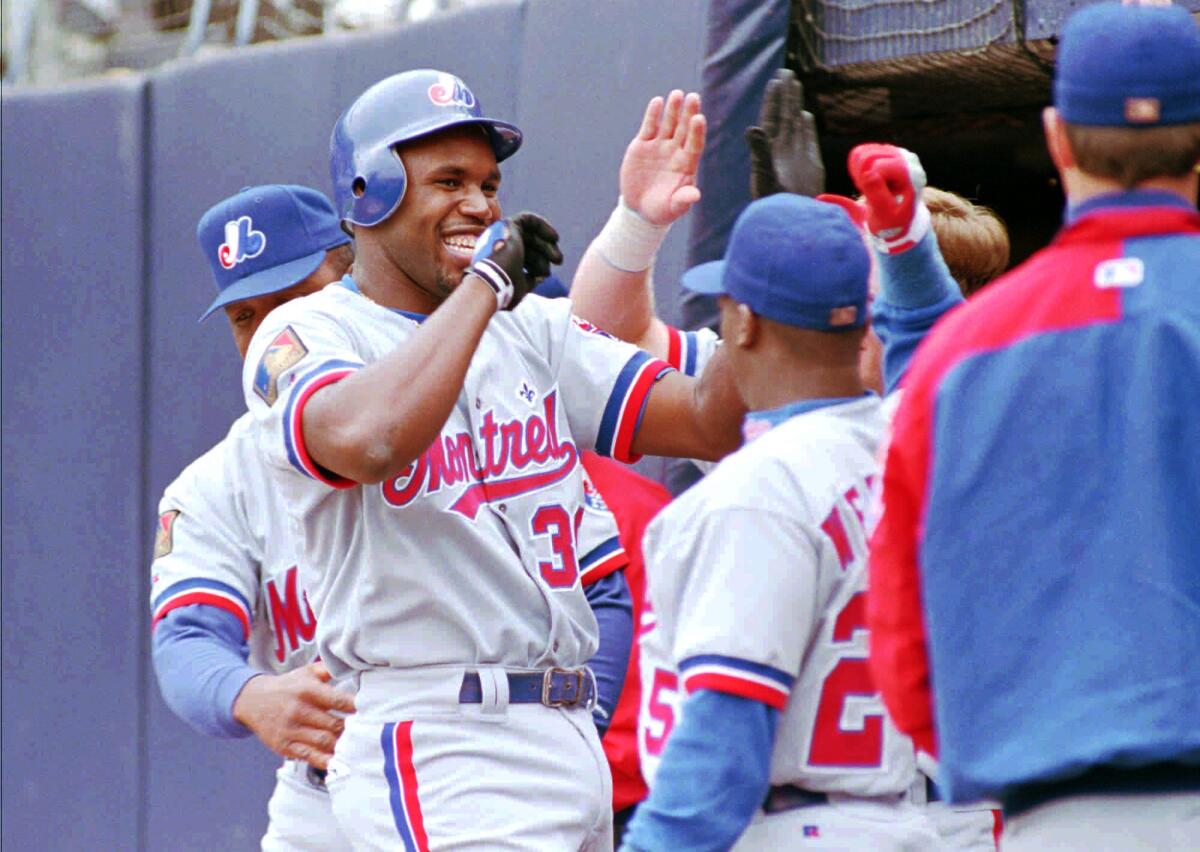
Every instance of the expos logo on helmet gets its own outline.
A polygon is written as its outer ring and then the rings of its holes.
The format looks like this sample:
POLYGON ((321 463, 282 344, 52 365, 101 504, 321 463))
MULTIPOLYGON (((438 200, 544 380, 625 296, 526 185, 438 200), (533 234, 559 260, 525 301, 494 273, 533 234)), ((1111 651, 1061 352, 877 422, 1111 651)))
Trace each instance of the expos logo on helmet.
POLYGON ((246 260, 260 256, 265 249, 267 241, 266 235, 261 231, 255 231, 250 216, 242 216, 235 220, 228 221, 225 225, 225 242, 218 246, 217 251, 218 260, 223 268, 227 270, 246 260))
POLYGON ((430 86, 427 92, 432 103, 438 106, 452 106, 457 105, 469 110, 476 106, 476 100, 473 94, 460 79, 451 74, 439 73, 437 81, 430 86))

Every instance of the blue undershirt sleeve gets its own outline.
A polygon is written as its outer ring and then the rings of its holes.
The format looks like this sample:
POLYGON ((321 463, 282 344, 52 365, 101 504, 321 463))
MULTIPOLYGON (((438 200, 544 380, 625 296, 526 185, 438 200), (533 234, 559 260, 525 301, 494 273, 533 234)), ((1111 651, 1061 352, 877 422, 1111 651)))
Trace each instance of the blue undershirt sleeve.
POLYGON ((941 316, 963 301, 960 289, 950 274, 938 247, 935 235, 931 229, 917 245, 907 251, 892 255, 876 252, 881 278, 881 293, 873 303, 872 322, 884 348, 883 359, 885 394, 890 394, 897 388, 920 342, 941 316))
POLYGON ((219 738, 239 738, 251 735, 251 731, 232 717, 233 703, 248 680, 261 672, 247 665, 249 653, 241 622, 232 614, 217 607, 198 604, 178 608, 167 614, 156 626, 152 640, 153 661, 161 692, 168 706, 182 719, 202 733, 219 738))
POLYGON ((588 663, 596 678, 597 697, 593 715, 599 734, 603 736, 607 729, 621 694, 625 679, 633 637, 632 597, 622 570, 618 570, 585 587, 584 591, 599 625, 599 645, 596 653, 588 663))
POLYGON ((767 796, 770 784, 770 760, 780 711, 754 700, 702 688, 690 696, 683 705, 682 720, 668 741, 650 796, 639 806, 622 843, 621 852, 667 852, 671 850, 727 850, 735 843, 767 796))

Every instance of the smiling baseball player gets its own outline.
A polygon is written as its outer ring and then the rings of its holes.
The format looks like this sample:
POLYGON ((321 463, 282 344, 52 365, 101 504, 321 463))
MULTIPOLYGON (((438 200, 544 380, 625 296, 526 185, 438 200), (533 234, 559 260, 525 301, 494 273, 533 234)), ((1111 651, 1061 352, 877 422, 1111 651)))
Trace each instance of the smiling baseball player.
MULTIPOLYGON (((224 737, 257 734, 267 746, 289 758, 278 772, 263 849, 333 849, 348 845, 336 825, 323 784, 324 770, 343 722, 329 711, 350 712, 353 700, 327 686, 328 672, 315 658, 316 619, 301 583, 283 506, 256 451, 250 416, 242 415, 224 440, 192 464, 169 486, 161 502, 152 583, 156 668, 166 700, 180 716, 204 733, 224 737)), ((319 193, 297 185, 250 187, 214 207, 202 218, 197 235, 218 285, 219 295, 204 316, 224 309, 241 354, 270 310, 342 277, 353 257, 332 207, 319 193)), ((597 676, 596 725, 603 733, 617 700, 632 638, 631 600, 620 573, 627 561, 612 513, 600 502, 586 501, 579 522, 580 571, 589 604, 600 626, 600 648, 590 662, 597 676)))
POLYGON ((275 310, 254 337, 243 378, 246 399, 260 426, 260 449, 295 521, 305 582, 319 615, 318 647, 331 672, 357 681, 356 708, 338 742, 327 783, 339 824, 359 848, 601 848, 611 845, 610 775, 589 713, 594 684, 585 665, 595 649, 597 628, 579 584, 580 451, 589 447, 626 460, 648 452, 715 458, 737 445, 740 408, 717 381, 696 381, 572 318, 568 304, 524 296, 560 257, 553 228, 531 213, 501 220, 498 163, 515 152, 522 138, 513 125, 487 117, 461 79, 424 69, 396 75, 369 88, 339 119, 331 140, 333 177, 339 212, 355 232, 355 271, 339 284, 275 310))
MULTIPOLYGON (((329 684, 329 673, 316 659, 316 620, 301 583, 284 509, 257 454, 250 415, 241 416, 222 441, 187 467, 166 490, 160 503, 152 573, 153 658, 162 694, 173 711, 201 732, 218 737, 255 736, 284 758, 268 808, 270 824, 261 844, 265 850, 327 850, 347 845, 334 820, 322 777, 343 723, 337 714, 353 712, 353 697, 329 684)), ((240 353, 244 356, 252 334, 273 307, 319 289, 342 275, 353 260, 348 240, 326 198, 306 187, 277 185, 249 188, 211 208, 199 222, 197 236, 220 292, 202 318, 224 309, 240 353)))

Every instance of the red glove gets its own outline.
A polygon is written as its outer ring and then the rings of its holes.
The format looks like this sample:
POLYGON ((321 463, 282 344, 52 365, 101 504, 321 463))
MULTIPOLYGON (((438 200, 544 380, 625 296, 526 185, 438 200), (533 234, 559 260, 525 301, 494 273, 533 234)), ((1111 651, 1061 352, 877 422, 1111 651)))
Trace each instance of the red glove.
POLYGON ((902 252, 916 245, 930 229, 930 215, 921 198, 927 178, 918 158, 911 152, 893 145, 870 143, 856 146, 849 154, 848 169, 852 180, 863 196, 868 210, 867 225, 879 250, 889 254, 902 252))

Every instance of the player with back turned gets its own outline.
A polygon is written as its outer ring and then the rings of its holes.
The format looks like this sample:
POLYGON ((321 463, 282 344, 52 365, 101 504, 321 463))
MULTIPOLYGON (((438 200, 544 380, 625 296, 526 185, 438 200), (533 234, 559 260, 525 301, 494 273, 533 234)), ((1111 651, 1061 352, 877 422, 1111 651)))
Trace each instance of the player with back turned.
MULTIPOLYGON (((553 228, 533 214, 501 219, 498 163, 517 151, 522 137, 514 126, 486 116, 466 84, 449 74, 423 70, 394 75, 370 88, 339 118, 332 139, 332 167, 339 212, 355 234, 355 270, 340 283, 274 311, 253 339, 243 379, 246 398, 260 428, 260 447, 297 528, 307 589, 319 614, 318 647, 329 670, 357 682, 356 707, 337 745, 327 783, 338 822, 357 848, 601 848, 612 843, 608 769, 589 713, 594 686, 585 664, 596 647, 596 625, 580 589, 576 524, 581 511, 580 450, 592 448, 628 461, 645 452, 716 458, 737 445, 741 409, 717 374, 696 381, 571 317, 568 303, 525 295, 559 255, 553 228)), ((657 194, 665 205, 687 185, 686 176, 663 165, 657 194)), ((700 140, 676 131, 663 137, 672 150, 698 151, 700 140)))
POLYGON ((1200 141, 1200 27, 1183 9, 1102 3, 1084 8, 1068 19, 1059 45, 1052 107, 1043 114, 1047 144, 1067 194, 1066 223, 1052 243, 945 320, 926 340, 909 370, 885 466, 881 518, 872 539, 869 616, 873 671, 895 723, 940 762, 939 782, 951 801, 993 796, 1005 804, 1004 849, 1193 849, 1200 834, 1200 599, 1200 397, 1200 218, 1196 211, 1200 141))

